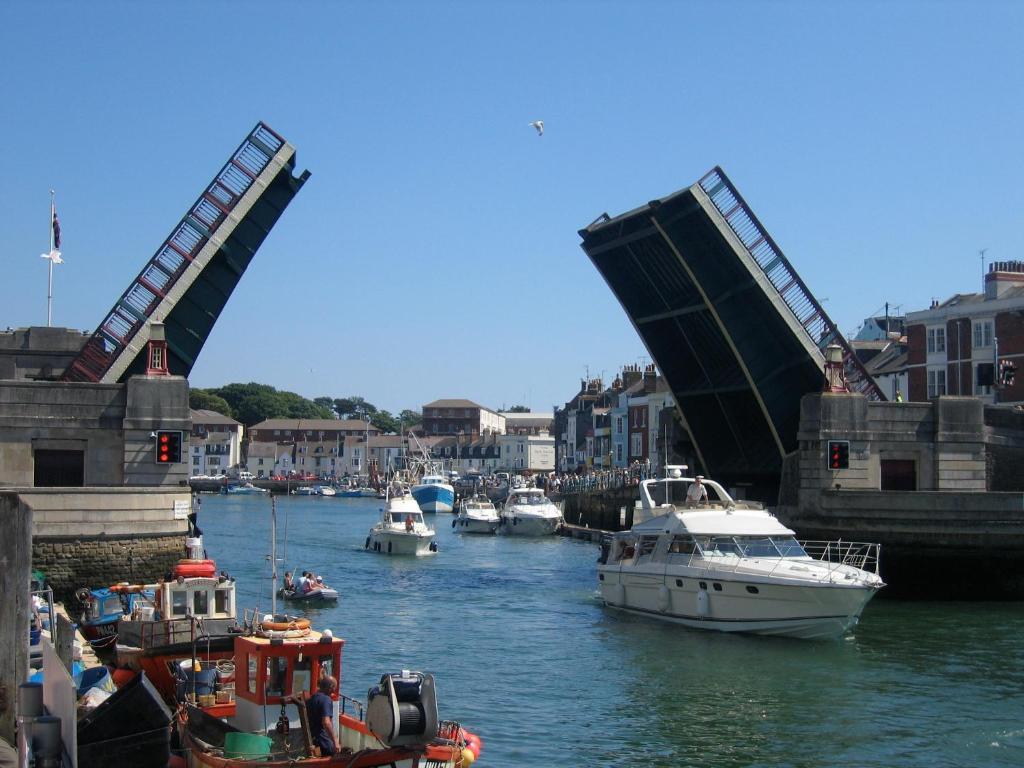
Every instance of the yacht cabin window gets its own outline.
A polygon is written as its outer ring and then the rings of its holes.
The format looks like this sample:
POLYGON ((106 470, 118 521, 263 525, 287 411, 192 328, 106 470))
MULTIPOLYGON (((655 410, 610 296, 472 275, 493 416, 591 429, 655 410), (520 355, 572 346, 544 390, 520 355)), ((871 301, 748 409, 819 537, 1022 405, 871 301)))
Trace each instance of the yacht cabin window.
POLYGON ((204 590, 196 591, 193 596, 193 615, 198 616, 206 616, 209 612, 209 600, 208 593, 204 590))
POLYGON ((641 536, 638 545, 638 553, 640 557, 650 556, 654 552, 659 536, 656 535, 652 536, 641 536))
POLYGON ((696 544, 692 536, 686 535, 674 535, 669 545, 668 551, 669 555, 684 555, 688 556, 697 553, 696 544))

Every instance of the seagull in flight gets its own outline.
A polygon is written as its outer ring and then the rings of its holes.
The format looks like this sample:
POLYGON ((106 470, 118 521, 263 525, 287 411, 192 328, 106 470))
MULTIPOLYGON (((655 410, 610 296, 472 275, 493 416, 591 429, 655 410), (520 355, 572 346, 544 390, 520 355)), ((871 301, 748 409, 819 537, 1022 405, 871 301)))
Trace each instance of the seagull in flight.
POLYGON ((532 121, 528 124, 535 128, 539 136, 542 136, 544 131, 544 122, 541 120, 535 120, 537 121, 532 121))
POLYGON ((64 263, 61 257, 61 252, 55 249, 51 249, 48 253, 40 254, 41 258, 48 259, 54 264, 60 264, 64 263))

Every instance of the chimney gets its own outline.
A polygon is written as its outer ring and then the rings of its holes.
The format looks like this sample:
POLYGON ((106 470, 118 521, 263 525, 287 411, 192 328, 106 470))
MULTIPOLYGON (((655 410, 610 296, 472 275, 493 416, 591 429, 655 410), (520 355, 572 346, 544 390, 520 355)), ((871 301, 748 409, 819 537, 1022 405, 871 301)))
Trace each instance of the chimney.
POLYGON ((1017 260, 1012 261, 994 262, 989 265, 989 271, 985 276, 985 299, 990 300, 1002 298, 1006 292, 1013 288, 1024 284, 1024 262, 1017 260))
POLYGON ((644 387, 645 392, 650 393, 656 391, 657 377, 657 373, 654 364, 648 364, 645 368, 643 373, 644 387))
POLYGON ((641 379, 642 375, 640 372, 638 365, 626 365, 623 367, 622 378, 623 387, 628 388, 632 386, 641 379))

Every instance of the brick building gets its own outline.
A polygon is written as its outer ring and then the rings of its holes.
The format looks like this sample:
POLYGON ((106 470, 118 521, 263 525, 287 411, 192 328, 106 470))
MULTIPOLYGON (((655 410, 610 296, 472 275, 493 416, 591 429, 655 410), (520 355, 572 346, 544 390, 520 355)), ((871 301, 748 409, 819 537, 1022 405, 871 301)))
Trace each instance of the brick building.
POLYGON ((1024 261, 994 262, 985 277, 985 293, 955 295, 943 302, 936 302, 927 310, 907 314, 907 356, 908 400, 922 401, 943 395, 975 396, 987 403, 1018 403, 1024 400, 1024 372, 1006 387, 999 380, 1000 361, 1006 361, 1024 367, 1024 261))
POLYGON ((454 435, 477 436, 489 434, 503 434, 505 429, 505 419, 501 414, 467 399, 443 399, 434 401, 423 406, 422 430, 424 435, 430 436, 443 435, 454 435))

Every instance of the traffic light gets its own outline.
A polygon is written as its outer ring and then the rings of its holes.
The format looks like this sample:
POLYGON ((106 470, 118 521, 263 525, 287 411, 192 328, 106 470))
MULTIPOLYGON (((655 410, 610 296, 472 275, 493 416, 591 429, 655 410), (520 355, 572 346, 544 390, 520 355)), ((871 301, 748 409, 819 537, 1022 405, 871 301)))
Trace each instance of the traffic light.
POLYGON ((180 463, 182 460, 182 431, 175 431, 161 430, 156 433, 156 447, 155 460, 157 464, 167 464, 180 463))
POLYGON ((847 469, 849 466, 849 458, 850 442, 845 440, 829 440, 827 446, 827 467, 832 470, 847 469))
POLYGON ((1004 387, 1012 386, 1014 382, 1015 376, 1017 369, 1016 363, 1010 360, 1004 359, 999 361, 999 384, 1004 387))

